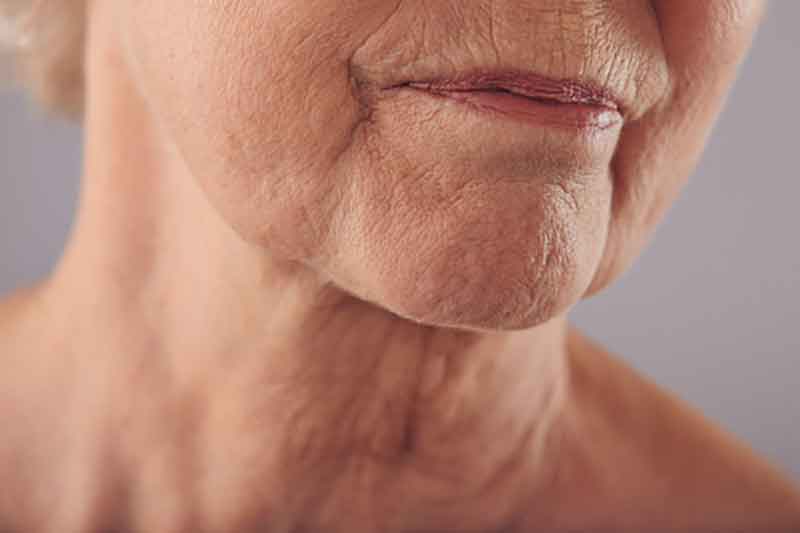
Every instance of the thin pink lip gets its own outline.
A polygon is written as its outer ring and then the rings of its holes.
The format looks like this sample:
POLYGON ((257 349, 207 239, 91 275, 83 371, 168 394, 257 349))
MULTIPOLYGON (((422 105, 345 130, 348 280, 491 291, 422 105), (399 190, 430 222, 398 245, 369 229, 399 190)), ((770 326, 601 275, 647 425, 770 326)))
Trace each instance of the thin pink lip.
POLYGON ((619 103, 607 90, 588 83, 571 80, 556 80, 525 72, 473 72, 449 79, 438 79, 407 82, 392 88, 414 90, 426 93, 431 96, 443 98, 469 105, 476 110, 498 114, 532 125, 562 127, 581 130, 603 130, 616 127, 624 122, 624 113, 619 103))
POLYGON ((409 82, 404 85, 408 87, 438 93, 474 92, 483 91, 504 91, 519 96, 552 104, 576 104, 600 107, 623 114, 623 109, 618 100, 606 89, 584 81, 551 79, 532 73, 512 71, 501 71, 499 72, 473 72, 450 79, 439 79, 409 82))

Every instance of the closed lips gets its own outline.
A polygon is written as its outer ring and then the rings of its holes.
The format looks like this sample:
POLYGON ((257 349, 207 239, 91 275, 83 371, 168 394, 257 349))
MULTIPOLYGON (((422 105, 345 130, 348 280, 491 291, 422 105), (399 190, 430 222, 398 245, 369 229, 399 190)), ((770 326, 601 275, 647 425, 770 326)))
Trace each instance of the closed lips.
POLYGON ((554 125, 604 129, 622 123, 623 111, 615 99, 605 90, 589 84, 568 80, 553 80, 532 74, 511 72, 513 73, 484 73, 465 75, 451 80, 413 81, 401 86, 458 101, 484 110, 497 112, 542 125, 554 125))
POLYGON ((505 74, 487 75, 470 75, 454 80, 446 80, 415 82, 411 82, 406 85, 412 88, 443 93, 484 91, 485 92, 503 92, 536 100, 546 103, 553 103, 595 105, 620 112, 620 107, 610 95, 604 90, 595 88, 589 84, 568 80, 553 80, 530 74, 505 74))

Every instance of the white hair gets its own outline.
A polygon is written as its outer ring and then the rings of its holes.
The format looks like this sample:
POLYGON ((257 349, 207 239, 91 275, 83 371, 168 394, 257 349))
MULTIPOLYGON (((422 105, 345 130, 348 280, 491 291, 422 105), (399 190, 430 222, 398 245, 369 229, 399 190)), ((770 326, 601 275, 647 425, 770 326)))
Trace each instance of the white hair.
POLYGON ((0 0, 0 73, 4 78, 17 77, 44 104, 56 110, 78 115, 83 106, 84 76, 85 0, 0 0))

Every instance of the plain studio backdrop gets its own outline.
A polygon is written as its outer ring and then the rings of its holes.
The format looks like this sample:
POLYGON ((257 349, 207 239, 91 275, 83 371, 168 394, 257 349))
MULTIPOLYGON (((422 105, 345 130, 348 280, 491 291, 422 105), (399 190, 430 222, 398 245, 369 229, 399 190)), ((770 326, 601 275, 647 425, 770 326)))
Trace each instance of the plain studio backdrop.
MULTIPOLYGON (((574 314, 575 323, 644 373, 693 404, 800 481, 800 205, 800 96, 800 0, 776 0, 771 3, 768 16, 701 164, 685 192, 634 269, 606 293, 580 305, 574 314)), ((0 87, 0 296, 47 274, 59 256, 73 220, 80 172, 81 133, 76 126, 48 118, 30 105, 18 91, 0 87)))

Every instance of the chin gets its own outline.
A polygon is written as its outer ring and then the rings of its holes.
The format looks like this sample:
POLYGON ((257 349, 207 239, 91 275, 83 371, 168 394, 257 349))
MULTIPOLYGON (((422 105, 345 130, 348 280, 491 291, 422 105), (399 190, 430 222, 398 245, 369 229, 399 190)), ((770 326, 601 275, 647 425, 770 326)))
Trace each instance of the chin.
MULTIPOLYGON (((490 332, 516 331, 531 329, 548 322, 566 312, 571 301, 556 294, 542 294, 534 289, 535 296, 520 290, 521 294, 487 293, 478 287, 464 287, 460 298, 453 301, 443 301, 428 305, 398 299, 395 314, 408 320, 427 326, 471 331, 490 332)), ((390 302, 388 309, 393 310, 390 302)))
POLYGON ((530 329, 563 315, 580 300, 591 280, 590 263, 582 262, 576 246, 569 244, 563 236, 553 238, 535 237, 523 245, 513 239, 468 245, 468 241, 458 241, 441 248, 420 245, 402 249, 361 263, 353 293, 403 318, 429 326, 485 331, 502 331, 530 329))
POLYGON ((398 315, 415 322, 431 326, 473 330, 490 331, 524 330, 543 324, 566 312, 580 298, 581 288, 569 271, 561 271, 556 267, 553 271, 543 272, 541 277, 508 272, 509 265, 496 269, 474 270, 464 275, 461 265, 456 265, 449 271, 444 270, 423 272, 418 278, 411 277, 386 282, 377 303, 398 315))

